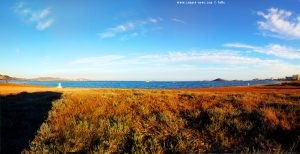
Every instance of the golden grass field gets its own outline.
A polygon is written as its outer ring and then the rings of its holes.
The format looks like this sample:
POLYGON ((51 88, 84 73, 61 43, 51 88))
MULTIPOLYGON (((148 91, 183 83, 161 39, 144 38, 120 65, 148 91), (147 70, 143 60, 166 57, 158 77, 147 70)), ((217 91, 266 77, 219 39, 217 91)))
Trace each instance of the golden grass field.
POLYGON ((52 153, 78 152, 99 153, 186 153, 221 152, 299 152, 300 131, 300 83, 293 82, 274 85, 265 85, 242 87, 205 88, 191 89, 123 89, 77 88, 65 88, 61 89, 48 87, 10 84, 0 84, 1 117, 1 151, 5 153, 52 153))

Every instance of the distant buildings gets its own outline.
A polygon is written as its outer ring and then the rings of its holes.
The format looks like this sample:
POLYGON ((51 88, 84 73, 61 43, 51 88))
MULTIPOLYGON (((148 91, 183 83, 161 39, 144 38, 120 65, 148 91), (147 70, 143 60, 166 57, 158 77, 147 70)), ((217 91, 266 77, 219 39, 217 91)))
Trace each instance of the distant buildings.
POLYGON ((300 79, 300 74, 297 74, 292 76, 293 80, 299 81, 300 79))
POLYGON ((289 81, 300 81, 300 74, 295 74, 297 75, 293 75, 290 77, 286 77, 285 79, 289 81))

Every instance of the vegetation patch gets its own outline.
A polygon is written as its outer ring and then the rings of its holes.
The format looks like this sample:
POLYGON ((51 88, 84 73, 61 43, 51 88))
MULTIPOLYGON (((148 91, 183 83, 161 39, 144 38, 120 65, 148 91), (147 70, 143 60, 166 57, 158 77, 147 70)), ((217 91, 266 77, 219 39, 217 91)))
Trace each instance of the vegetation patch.
POLYGON ((54 102, 47 120, 43 123, 34 139, 28 148, 23 151, 36 153, 45 152, 63 152, 126 153, 180 153, 215 152, 291 152, 299 149, 299 125, 297 125, 297 114, 299 111, 299 100, 287 95, 267 93, 239 93, 235 94, 221 93, 209 93, 162 90, 151 91, 147 90, 104 90, 100 96, 98 92, 84 94, 70 93, 64 94, 62 98, 54 102))

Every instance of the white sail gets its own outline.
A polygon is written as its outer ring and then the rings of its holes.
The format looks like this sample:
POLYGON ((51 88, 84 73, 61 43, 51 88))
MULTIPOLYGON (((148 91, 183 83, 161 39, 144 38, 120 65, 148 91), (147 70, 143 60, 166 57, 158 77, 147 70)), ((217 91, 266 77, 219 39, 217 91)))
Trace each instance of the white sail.
POLYGON ((61 85, 61 83, 58 83, 57 89, 58 88, 63 88, 61 85))

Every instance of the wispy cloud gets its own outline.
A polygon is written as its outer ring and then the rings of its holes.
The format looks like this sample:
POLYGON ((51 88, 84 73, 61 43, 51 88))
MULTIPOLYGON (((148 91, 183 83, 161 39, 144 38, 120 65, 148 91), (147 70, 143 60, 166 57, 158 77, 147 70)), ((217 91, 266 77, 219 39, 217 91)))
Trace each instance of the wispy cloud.
POLYGON ((211 51, 191 52, 179 52, 181 51, 174 52, 170 52, 166 54, 151 55, 147 55, 141 56, 139 58, 141 62, 164 63, 186 63, 207 64, 253 64, 258 62, 262 59, 246 57, 242 56, 234 51, 229 51, 223 50, 225 51, 219 50, 221 51, 211 51))
POLYGON ((300 49, 298 49, 290 47, 280 45, 276 44, 271 44, 264 46, 254 46, 245 44, 237 43, 231 43, 223 45, 227 47, 240 48, 249 49, 250 52, 255 52, 264 54, 269 55, 273 55, 281 58, 294 59, 300 59, 300 49))
POLYGON ((262 59, 254 57, 249 57, 241 55, 238 51, 222 50, 218 50, 214 51, 210 50, 211 51, 187 52, 175 51, 162 54, 147 54, 131 56, 121 55, 105 55, 94 57, 88 57, 75 60, 70 63, 73 64, 93 64, 106 65, 111 64, 109 65, 120 64, 120 65, 127 64, 144 64, 149 65, 156 64, 165 65, 173 64, 177 65, 178 64, 182 65, 199 64, 226 64, 230 65, 243 64, 252 64, 263 63, 268 64, 273 63, 278 61, 276 60, 262 59))
POLYGON ((272 36, 287 39, 300 39, 300 15, 296 16, 293 16, 293 13, 290 11, 274 8, 270 8, 267 13, 261 12, 262 11, 257 12, 258 15, 264 18, 264 20, 256 22, 261 30, 262 30, 264 35, 272 36))
POLYGON ((38 21, 44 19, 46 17, 50 14, 50 8, 45 8, 47 9, 44 9, 38 12, 32 12, 30 20, 34 21, 38 21))
POLYGON ((104 56, 88 57, 78 59, 71 62, 71 64, 108 64, 114 62, 115 62, 124 58, 124 56, 118 55, 106 55, 104 56))
POLYGON ((183 24, 186 24, 186 22, 180 19, 176 18, 172 18, 171 21, 183 24))
POLYGON ((162 20, 159 18, 148 18, 150 19, 136 21, 126 22, 128 23, 117 25, 117 26, 106 29, 104 32, 99 33, 100 38, 102 39, 111 38, 121 35, 120 38, 122 41, 122 38, 126 37, 127 38, 133 36, 137 36, 142 33, 144 33, 148 30, 146 30, 147 26, 150 26, 158 23, 158 22, 162 20))
MULTIPOLYGON (((150 77, 154 74, 159 74, 161 80, 195 80, 204 77, 209 78, 222 76, 234 79, 236 77, 234 72, 241 72, 238 78, 249 79, 257 77, 283 76, 287 74, 292 74, 300 70, 300 66, 278 59, 270 59, 248 56, 243 54, 243 51, 233 50, 204 50, 200 51, 176 51, 157 54, 146 54, 132 55, 130 56, 125 54, 117 55, 103 55, 95 57, 88 57, 75 60, 71 62, 72 65, 76 65, 76 68, 84 70, 88 73, 98 74, 105 79, 133 79, 137 80, 146 79, 157 79, 150 77), (128 74, 135 74, 134 78, 128 74)), ((243 46, 237 44, 235 46, 243 46)), ((250 45, 249 48, 253 48, 250 45)))
POLYGON ((21 16, 28 22, 34 23, 36 25, 36 29, 39 30, 44 30, 52 26, 55 20, 50 16, 51 14, 51 10, 50 8, 46 8, 41 10, 32 10, 31 8, 27 7, 26 7, 24 2, 18 2, 13 6, 13 10, 19 15, 21 16))
POLYGON ((54 22, 54 19, 49 19, 47 20, 42 22, 38 22, 36 26, 37 29, 39 30, 43 30, 50 27, 54 22))

